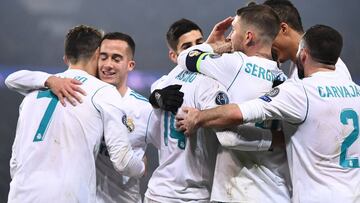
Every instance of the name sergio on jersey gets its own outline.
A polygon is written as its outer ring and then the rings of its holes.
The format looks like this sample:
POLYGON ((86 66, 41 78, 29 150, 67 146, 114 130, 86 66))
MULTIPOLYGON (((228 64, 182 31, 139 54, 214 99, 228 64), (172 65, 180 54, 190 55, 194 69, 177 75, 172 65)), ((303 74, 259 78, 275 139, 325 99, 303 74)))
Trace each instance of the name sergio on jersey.
POLYGON ((272 82, 275 78, 277 76, 270 71, 271 70, 266 70, 266 69, 255 64, 250 63, 246 63, 246 65, 244 71, 249 74, 256 77, 272 82))
POLYGON ((350 86, 319 86, 317 87, 320 97, 327 98, 345 98, 356 97, 360 97, 360 90, 358 86, 352 85, 348 85, 350 86))

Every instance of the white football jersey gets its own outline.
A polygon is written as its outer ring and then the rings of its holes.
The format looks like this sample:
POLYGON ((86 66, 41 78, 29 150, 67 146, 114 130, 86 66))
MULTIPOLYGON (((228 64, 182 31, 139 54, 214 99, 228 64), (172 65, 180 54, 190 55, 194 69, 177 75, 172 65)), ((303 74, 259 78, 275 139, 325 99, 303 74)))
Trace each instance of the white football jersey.
MULTIPOLYGON (((104 136, 112 162, 116 170, 130 176, 141 176, 144 171, 144 166, 141 160, 135 156, 128 139, 127 130, 121 119, 125 116, 122 100, 117 91, 114 87, 101 81, 81 70, 70 69, 58 75, 62 77, 73 78, 82 82, 81 88, 87 92, 87 96, 83 97, 83 103, 73 106, 69 105, 65 107, 59 104, 58 99, 49 90, 41 91, 33 91, 26 96, 21 104, 17 128, 10 163, 10 168, 12 179, 8 198, 9 202, 96 202, 95 158, 98 152, 101 138, 104 136)), ((12 77, 7 82, 7 86, 12 77)))
MULTIPOLYGON (((166 112, 161 110, 156 110, 161 119, 160 123, 162 137, 159 155, 159 166, 154 172, 149 182, 147 191, 145 195, 149 199, 158 202, 175 203, 184 202, 209 202, 217 148, 218 142, 214 133, 209 129, 199 129, 196 135, 188 137, 175 129, 175 115, 170 112, 166 112)), ((200 109, 205 109, 229 102, 225 88, 216 81, 203 75, 184 70, 179 67, 175 67, 162 81, 156 83, 151 89, 160 89, 170 85, 177 84, 182 85, 180 91, 184 92, 184 101, 182 106, 194 107, 200 109)))
MULTIPOLYGON (((112 165, 104 143, 102 141, 99 154, 96 161, 97 189, 97 202, 109 203, 113 202, 129 203, 141 202, 140 187, 140 181, 138 178, 123 176, 116 171, 114 169, 112 165)), ((156 137, 160 135, 153 130, 152 125, 159 125, 158 123, 154 122, 157 117, 153 113, 153 108, 146 98, 134 91, 128 88, 123 98, 123 105, 127 107, 124 110, 127 115, 126 122, 125 122, 128 130, 130 142, 135 153, 138 158, 142 159, 144 155, 147 143, 151 143, 155 146, 160 145, 149 139, 156 139, 158 143, 161 139, 156 137)))
POLYGON ((360 202, 360 167, 359 163, 360 151, 359 131, 360 97, 360 87, 345 77, 339 77, 338 73, 334 71, 318 72, 301 80, 291 79, 282 84, 260 98, 239 105, 244 118, 244 122, 252 122, 265 119, 283 119, 297 126, 295 133, 287 139, 287 152, 293 186, 293 202, 360 202))
MULTIPOLYGON (((221 145, 217 157, 213 188, 211 196, 211 201, 230 202, 289 202, 290 198, 289 185, 290 187, 289 172, 285 150, 266 151, 270 148, 272 138, 269 130, 263 130, 254 126, 245 126, 243 130, 237 130, 245 135, 236 138, 238 139, 249 138, 257 130, 264 136, 253 136, 258 138, 258 145, 251 145, 253 149, 247 147, 246 150, 232 150, 237 148, 221 145)), ((203 44, 192 47, 181 53, 178 58, 178 62, 181 67, 194 71, 200 72, 214 78, 226 87, 231 97, 230 101, 238 103, 259 97, 271 89, 274 80, 285 80, 286 76, 278 68, 276 62, 256 56, 247 56, 241 52, 237 52, 219 55, 211 53, 214 50, 207 44, 203 44)), ((250 139, 241 141, 235 142, 245 146, 247 142, 255 142, 250 139)), ((225 139, 225 136, 218 136, 219 140, 225 139)), ((234 137, 229 137, 229 139, 234 139, 234 137)))

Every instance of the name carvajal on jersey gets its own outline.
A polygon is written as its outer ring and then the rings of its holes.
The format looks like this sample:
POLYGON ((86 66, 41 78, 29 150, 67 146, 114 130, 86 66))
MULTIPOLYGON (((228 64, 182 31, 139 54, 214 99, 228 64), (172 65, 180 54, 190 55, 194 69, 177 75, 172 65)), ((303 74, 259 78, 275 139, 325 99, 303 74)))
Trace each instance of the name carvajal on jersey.
POLYGON ((360 90, 357 86, 353 85, 348 85, 350 86, 319 86, 317 87, 318 91, 320 97, 325 98, 343 98, 360 97, 360 90))

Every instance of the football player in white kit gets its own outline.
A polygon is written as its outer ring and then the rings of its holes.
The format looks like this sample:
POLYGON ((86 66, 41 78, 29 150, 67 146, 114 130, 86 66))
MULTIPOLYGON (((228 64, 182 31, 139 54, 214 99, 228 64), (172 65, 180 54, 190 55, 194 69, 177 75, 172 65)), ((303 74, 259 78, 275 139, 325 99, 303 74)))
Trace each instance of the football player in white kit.
MULTIPOLYGON (((141 159, 136 156, 130 144, 126 127, 121 120, 126 116, 121 98, 114 87, 95 78, 99 53, 98 47, 101 41, 101 33, 95 29, 87 26, 81 25, 70 30, 66 37, 65 44, 65 60, 69 66, 68 70, 57 75, 61 77, 77 79, 82 82, 81 88, 88 94, 82 99, 82 103, 75 107, 71 106, 65 107, 58 105, 58 98, 48 90, 39 90, 33 91, 26 95, 20 107, 19 119, 10 164, 10 170, 12 178, 8 200, 10 202, 96 202, 95 158, 98 152, 102 136, 104 136, 111 160, 116 170, 126 175, 140 177, 145 172, 145 166, 141 159)), ((38 82, 43 85, 44 80, 38 82)))
MULTIPOLYGON (((297 69, 296 64, 296 55, 299 45, 300 39, 304 32, 300 15, 298 11, 294 5, 290 1, 286 0, 266 0, 263 4, 270 6, 278 15, 280 19, 280 31, 274 41, 273 46, 273 52, 277 55, 279 63, 282 63, 290 59, 292 63, 291 63, 289 71, 289 78, 299 78, 297 69)), ((341 76, 351 79, 351 76, 347 67, 341 59, 339 59, 336 64, 336 71, 341 76)))
MULTIPOLYGON (((226 87, 230 95, 230 102, 241 102, 256 98, 267 92, 272 88, 274 80, 286 76, 278 69, 277 64, 271 57, 271 50, 272 42, 279 30, 279 19, 270 7, 262 5, 254 5, 239 9, 235 18, 227 18, 216 26, 206 43, 191 48, 181 53, 178 60, 180 66, 189 70, 203 73, 217 80, 226 87), (232 25, 231 37, 232 53, 219 55, 212 53, 217 51, 218 47, 225 48, 227 43, 223 33, 232 25), (217 39, 222 39, 224 45, 218 46, 221 42, 217 39)), ((268 151, 273 140, 270 131, 261 135, 258 144, 244 150, 236 150, 232 147, 222 145, 218 152, 211 201, 228 202, 290 202, 289 181, 289 173, 286 159, 285 148, 268 151)), ((246 126, 240 133, 239 138, 247 138, 249 143, 254 134, 257 127, 253 126, 246 126)), ((221 140, 226 140, 227 136, 217 137, 221 140)), ((273 139, 280 139, 277 135, 273 139)))
POLYGON ((335 65, 342 49, 342 37, 337 31, 330 27, 322 25, 316 25, 306 31, 300 42, 297 58, 297 64, 300 75, 305 75, 303 79, 290 79, 263 96, 257 99, 239 104, 232 104, 201 112, 195 109, 183 109, 189 113, 178 122, 187 133, 198 126, 215 127, 225 126, 270 119, 283 119, 298 126, 297 131, 287 138, 287 152, 293 186, 293 203, 304 202, 308 203, 317 202, 360 202, 359 170, 360 144, 359 137, 360 87, 348 78, 339 76, 339 73, 335 71, 335 65))
MULTIPOLYGON (((161 118, 161 138, 159 166, 154 172, 149 182, 147 191, 145 195, 145 202, 160 202, 165 203, 178 202, 209 202, 210 198, 211 186, 216 155, 216 149, 218 144, 215 136, 206 136, 205 133, 212 133, 214 132, 202 130, 197 137, 186 138, 183 133, 179 132, 175 129, 175 108, 174 112, 160 110, 156 110, 157 115, 161 118)), ((228 103, 228 98, 225 89, 216 81, 203 75, 184 70, 176 66, 169 74, 163 77, 153 84, 152 90, 171 85, 170 87, 181 87, 181 91, 185 92, 184 101, 185 104, 203 109, 213 106, 228 103)), ((182 19, 173 23, 170 27, 167 33, 167 39, 169 47, 169 56, 172 61, 176 63, 176 59, 180 51, 203 42, 202 30, 194 23, 186 19, 182 19)), ((150 99, 154 106, 161 107, 157 101, 162 92, 155 90, 150 99)), ((166 102, 166 99, 159 102, 161 103, 166 102)))
MULTIPOLYGON (((143 158, 146 148, 146 144, 150 142, 158 147, 153 138, 159 137, 159 132, 153 131, 152 125, 158 125, 153 114, 153 109, 148 100, 127 86, 128 73, 133 70, 135 63, 134 59, 135 45, 134 40, 128 35, 123 33, 115 32, 113 33, 108 33, 104 36, 100 47, 99 70, 99 78, 103 81, 116 86, 124 101, 123 102, 126 106, 125 110, 127 117, 125 121, 129 134, 129 140, 136 154, 139 158, 143 158)), ((124 176, 116 172, 110 162, 109 157, 104 145, 102 145, 104 150, 101 150, 96 162, 97 176, 97 202, 110 203, 108 202, 138 203, 142 202, 140 192, 140 179, 138 178, 124 176)))
MULTIPOLYGON (((118 32, 106 33, 101 41, 100 50, 100 55, 98 65, 98 75, 101 80, 115 86, 122 97, 125 108, 126 117, 121 118, 123 123, 126 125, 129 135, 129 139, 137 157, 143 158, 147 143, 151 143, 157 146, 155 142, 159 139, 154 139, 159 133, 153 131, 152 125, 157 125, 156 117, 152 116, 153 109, 147 99, 127 86, 128 73, 134 69, 135 65, 134 57, 135 47, 135 43, 129 35, 118 32)), ((97 195, 97 202, 125 202, 123 203, 141 202, 139 178, 124 176, 117 172, 112 165, 103 138, 102 140, 99 153, 96 161, 97 195)), ((43 81, 45 80, 51 91, 65 87, 69 81, 63 78, 58 78, 55 80, 51 80, 51 75, 39 72, 23 71, 18 71, 10 76, 7 81, 7 86, 20 92, 25 92, 31 89, 40 88, 46 88, 43 83, 38 86, 36 81, 43 81)), ((69 88, 68 95, 72 95, 69 88)))

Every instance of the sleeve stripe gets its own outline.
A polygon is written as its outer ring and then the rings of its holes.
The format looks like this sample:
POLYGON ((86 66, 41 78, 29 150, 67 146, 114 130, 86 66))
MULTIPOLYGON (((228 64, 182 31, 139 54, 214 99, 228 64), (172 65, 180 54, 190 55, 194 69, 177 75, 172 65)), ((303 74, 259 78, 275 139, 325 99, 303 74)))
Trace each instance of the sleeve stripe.
POLYGON ((196 63, 196 71, 200 73, 200 64, 203 59, 208 55, 210 54, 208 53, 202 53, 199 57, 196 63))

